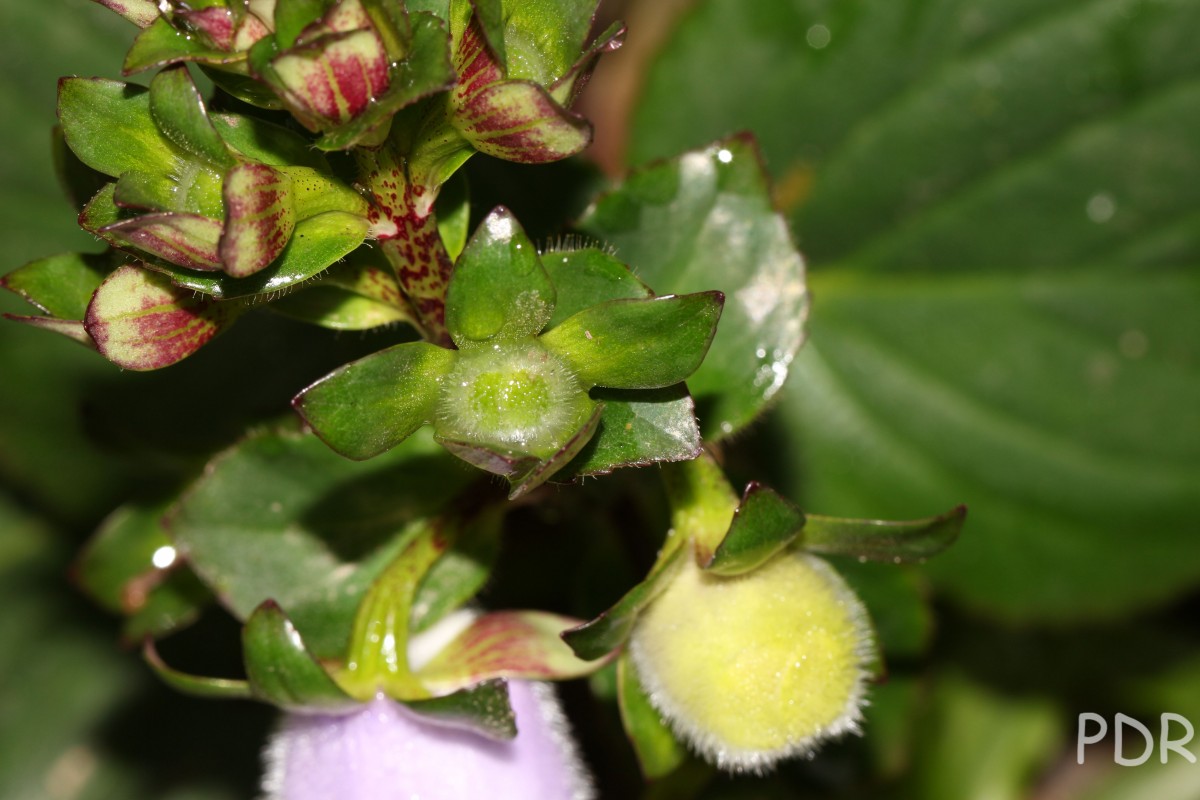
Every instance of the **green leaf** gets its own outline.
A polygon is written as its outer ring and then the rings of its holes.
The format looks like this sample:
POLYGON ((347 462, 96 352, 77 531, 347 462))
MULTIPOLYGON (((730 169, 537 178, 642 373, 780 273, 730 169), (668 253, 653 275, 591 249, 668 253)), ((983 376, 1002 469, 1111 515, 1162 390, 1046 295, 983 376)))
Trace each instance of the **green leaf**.
POLYGON ((504 46, 507 52, 507 76, 516 79, 526 79, 548 87, 568 72, 580 57, 598 5, 597 0, 552 0, 545 2, 530 3, 519 0, 501 0, 504 28, 504 46))
POLYGON ((553 352, 568 361, 582 385, 623 389, 646 389, 666 387, 684 380, 696 370, 705 356, 714 335, 724 299, 720 292, 703 292, 695 294, 648 299, 614 300, 589 308, 574 315, 542 336, 541 341, 553 352))
POLYGON ((566 469, 562 475, 593 475, 606 474, 618 468, 686 460, 697 456, 701 447, 700 433, 695 418, 693 402, 684 383, 662 389, 648 390, 628 390, 594 389, 590 395, 604 406, 597 431, 566 469))
POLYGON ((582 661, 561 639, 560 633, 581 623, 576 619, 539 611, 504 611, 485 614, 474 621, 417 673, 421 682, 435 691, 456 690, 493 678, 532 680, 567 680, 585 676, 600 668, 604 662, 582 661))
POLYGON ((191 79, 186 67, 180 65, 163 70, 150 82, 149 97, 149 111, 159 131, 179 149, 194 156, 204 159, 217 168, 228 168, 236 163, 208 118, 204 102, 191 79))
POLYGON ((127 265, 117 269, 97 289, 87 310, 85 321, 86 330, 104 356, 122 368, 140 371, 159 369, 178 362, 195 352, 235 320, 246 308, 240 304, 216 302, 208 298, 200 298, 171 284, 166 277, 134 266, 127 265))
POLYGON ((339 368, 300 393, 292 403, 298 413, 329 446, 342 455, 358 460, 368 459, 394 447, 432 419, 441 390, 441 382, 455 362, 456 352, 424 342, 411 342, 394 346, 339 368))
POLYGON ((34 261, 0 278, 0 286, 13 292, 51 317, 67 320, 82 320, 92 295, 112 269, 112 262, 107 255, 66 253, 34 261))
POLYGON ((71 150, 67 144, 61 125, 56 125, 53 129, 52 153, 55 172, 60 185, 74 209, 80 211, 95 194, 102 189, 108 181, 106 176, 83 163, 71 150))
POLYGON ((225 142, 246 157, 269 166, 298 166, 309 167, 323 174, 329 174, 329 164, 321 152, 313 149, 309 141, 293 131, 254 116, 229 113, 210 114, 210 121, 225 142))
POLYGON ((460 171, 453 174, 440 190, 435 205, 435 216, 437 220, 438 230, 449 258, 453 261, 457 260, 465 247, 469 233, 470 209, 469 185, 465 173, 460 171))
POLYGON ((807 307, 803 263, 792 244, 783 219, 773 209, 759 157, 750 139, 737 138, 632 173, 622 186, 600 198, 580 222, 581 230, 614 246, 617 257, 631 265, 639 276, 658 292, 690 292, 718 289, 728 298, 722 322, 705 362, 688 381, 706 439, 737 432, 755 418, 780 389, 803 339, 803 324, 807 307))
POLYGON ((683 558, 691 557, 691 547, 679 546, 682 542, 677 540, 674 547, 669 550, 666 546, 659 557, 659 562, 646 579, 632 588, 613 606, 591 621, 562 633, 562 638, 581 659, 594 660, 604 657, 619 647, 628 639, 640 611, 654 599, 665 587, 683 558))
POLYGON ((473 18, 482 33, 498 67, 502 70, 506 69, 505 26, 503 0, 470 0, 470 5, 473 10, 473 18))
POLYGON ((242 630, 242 643, 246 672, 250 688, 255 697, 284 709, 304 711, 341 709, 356 706, 357 702, 340 689, 307 649, 291 621, 273 600, 267 600, 252 613, 242 630))
POLYGON ((542 266, 536 249, 512 214, 502 207, 494 210, 485 218, 467 244, 456 265, 446 292, 446 324, 456 345, 463 349, 492 341, 520 339, 538 334, 553 315, 555 299, 554 287, 542 266))
POLYGON ((150 593, 166 576, 165 568, 175 563, 176 552, 161 522, 167 503, 149 505, 125 505, 113 512, 90 539, 75 566, 75 576, 80 586, 93 600, 114 613, 130 614, 138 610, 146 601, 150 593))
POLYGON ((163 580, 153 587, 143 604, 125 620, 121 630, 122 643, 131 644, 144 641, 148 638, 158 639, 178 631, 196 622, 213 600, 212 594, 186 565, 181 566, 168 572, 163 580))
POLYGON ((150 94, 145 88, 132 84, 96 78, 63 78, 59 84, 58 112, 66 140, 72 151, 88 166, 114 178, 131 171, 171 172, 174 162, 171 146, 158 130, 150 113, 150 94))
POLYGON ((314 656, 323 659, 344 657, 359 599, 399 550, 406 527, 435 513, 473 477, 424 435, 415 435, 387 454, 367 462, 351 462, 336 454, 314 436, 285 431, 261 431, 217 457, 182 499, 168 525, 172 536, 197 572, 235 616, 245 620, 264 600, 272 599, 285 608, 314 656))
POLYGON ((801 541, 804 549, 823 554, 854 556, 860 558, 894 562, 921 561, 943 551, 956 541, 965 520, 967 508, 959 506, 940 515, 912 521, 896 521, 844 519, 815 515, 808 515, 801 541))
POLYGON ((1200 577, 1195 536, 1200 434, 1189 398, 1197 395, 1196 315, 1200 162, 1194 143, 1200 119, 1200 56, 1185 44, 1200 20, 1200 7, 1188 2, 1023 2, 955 0, 936 10, 916 1, 747 6, 734 0, 705 0, 686 18, 648 78, 633 128, 633 160, 670 154, 742 125, 756 130, 779 186, 777 193, 813 266, 814 334, 783 416, 797 496, 822 514, 906 518, 959 501, 972 506, 971 533, 927 568, 939 588, 973 609, 1019 621, 1062 621, 1121 615, 1189 592, 1200 577))
POLYGON ((683 745, 675 738, 657 710, 653 707, 645 690, 638 679, 627 653, 622 653, 617 663, 618 706, 624 731, 632 744, 644 777, 649 780, 655 780, 670 774, 686 759, 687 753, 683 745))
POLYGON ((704 568, 716 575, 732 576, 750 572, 765 563, 789 545, 806 525, 806 517, 797 507, 770 488, 752 481, 747 486, 728 531, 704 568))
POLYGON ((334 330, 360 331, 411 321, 411 316, 407 311, 355 293, 337 286, 322 284, 303 287, 289 295, 271 302, 270 310, 288 317, 334 330))
POLYGON ((1200 286, 1193 269, 1146 272, 1133 282, 1110 272, 924 278, 832 275, 820 284, 823 304, 810 347, 798 362, 798 390, 783 409, 791 431, 785 443, 806 466, 806 487, 795 489, 820 513, 903 518, 955 500, 972 507, 971 534, 926 567, 938 585, 962 602, 1012 618, 1047 620, 1122 613, 1132 606, 1162 601, 1200 579, 1200 543, 1189 532, 1200 484, 1200 420, 1188 412, 1200 389, 1195 342, 1200 342, 1200 318, 1193 313, 1200 286))
POLYGON ((487 682, 445 696, 406 702, 406 707, 418 715, 443 726, 476 732, 498 741, 512 740, 517 734, 516 718, 509 701, 507 683, 501 679, 487 682))

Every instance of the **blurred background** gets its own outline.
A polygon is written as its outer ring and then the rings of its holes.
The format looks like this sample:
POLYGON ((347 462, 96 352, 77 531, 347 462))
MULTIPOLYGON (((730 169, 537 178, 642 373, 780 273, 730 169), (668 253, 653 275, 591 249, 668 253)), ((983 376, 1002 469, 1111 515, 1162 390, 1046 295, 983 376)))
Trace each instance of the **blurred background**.
MULTIPOLYGON (((491 191, 518 189, 517 214, 536 236, 562 231, 565 195, 581 210, 591 192, 630 169, 747 129, 757 135, 776 201, 809 265, 809 339, 774 410, 726 449, 730 474, 767 481, 815 513, 909 519, 968 504, 968 525, 952 551, 919 568, 838 563, 870 605, 887 661, 887 678, 872 689, 866 732, 763 779, 724 778, 695 763, 645 790, 648 797, 887 797, 938 800, 1197 800, 1200 768, 1179 755, 1130 768, 1114 765, 1111 736, 1076 764, 1077 714, 1128 714, 1157 734, 1161 713, 1176 713, 1200 727, 1200 83, 1200 2, 1181 0, 621 0, 603 3, 600 15, 629 22, 627 46, 603 60, 582 102, 598 133, 586 161, 536 169, 473 162, 471 180, 482 209, 491 191)), ((0 798, 252 798, 260 748, 274 714, 265 708, 188 699, 159 686, 134 653, 118 645, 119 622, 90 604, 69 581, 73 555, 113 506, 183 482, 249 425, 278 416, 295 390, 344 361, 387 344, 397 333, 336 335, 267 316, 253 317, 187 362, 160 374, 126 374, 70 341, 8 322, 0 330, 0 798)), ((50 153, 57 76, 116 76, 134 27, 86 0, 0 3, 0 131, 0 273, 49 253, 96 248, 57 189, 50 153)), ((597 681, 565 691, 606 797, 644 791, 597 681)), ((236 673, 236 626, 216 614, 168 644, 190 664, 236 673)), ((549 555, 525 534, 500 565, 536 550, 549 564, 573 546, 567 541, 549 555)), ((26 313, 16 296, 4 296, 0 311, 26 313)), ((549 587, 539 596, 551 604, 570 589, 549 587)), ((491 598, 506 599, 502 575, 491 598)))

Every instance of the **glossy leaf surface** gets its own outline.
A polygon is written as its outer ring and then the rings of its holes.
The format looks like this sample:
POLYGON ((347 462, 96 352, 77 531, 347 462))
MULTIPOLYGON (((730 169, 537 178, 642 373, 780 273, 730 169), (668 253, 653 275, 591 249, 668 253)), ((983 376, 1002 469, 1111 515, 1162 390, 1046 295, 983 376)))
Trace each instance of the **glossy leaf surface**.
POLYGON ((705 362, 688 381, 706 438, 716 438, 740 429, 757 416, 783 384, 802 339, 807 306, 803 262, 795 250, 783 219, 774 211, 757 151, 749 140, 739 137, 632 173, 620 187, 600 198, 579 223, 583 231, 613 245, 617 255, 659 294, 719 290, 727 296, 721 324, 705 362))
POLYGON ((786 548, 806 525, 805 515, 790 502, 768 487, 752 482, 747 488, 734 515, 728 531, 704 568, 714 574, 725 576, 737 575, 752 571, 786 548))

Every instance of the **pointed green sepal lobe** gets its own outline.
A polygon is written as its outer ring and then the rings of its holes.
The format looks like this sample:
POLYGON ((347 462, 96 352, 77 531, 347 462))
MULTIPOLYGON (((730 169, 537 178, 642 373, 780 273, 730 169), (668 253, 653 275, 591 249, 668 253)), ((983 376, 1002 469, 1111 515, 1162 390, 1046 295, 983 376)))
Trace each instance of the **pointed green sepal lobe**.
POLYGON ((691 554, 690 548, 682 546, 682 537, 676 536, 667 541, 654 569, 646 579, 629 590, 617 603, 594 619, 582 625, 562 633, 562 638, 580 658, 590 661, 603 658, 621 646, 628 639, 640 611, 652 601, 666 586, 683 558, 691 554))
POLYGON ((587 476, 607 474, 618 468, 645 466, 655 463, 683 461, 695 458, 701 452, 701 439, 693 402, 684 383, 660 389, 640 390, 592 389, 591 396, 604 406, 597 432, 564 471, 563 476, 587 476))
POLYGON ((961 505, 940 515, 909 521, 897 521, 846 519, 809 514, 798 545, 812 552, 830 555, 842 555, 871 560, 887 561, 895 563, 918 562, 941 552, 952 544, 958 538, 967 514, 967 507, 961 505))
POLYGON ((463 251, 469 235, 470 207, 469 189, 465 173, 460 171, 453 174, 440 190, 435 205, 435 216, 437 220, 438 231, 447 254, 451 261, 457 260, 463 251))
POLYGON ((293 407, 322 440, 341 455, 357 460, 370 458, 394 447, 423 425, 432 421, 443 379, 454 364, 456 352, 424 342, 410 342, 391 347, 340 368, 301 392, 293 401, 293 407))
POLYGON ((559 449, 550 456, 539 462, 527 471, 510 478, 512 482, 509 499, 513 500, 526 494, 544 483, 575 458, 593 437, 600 424, 604 408, 603 403, 596 403, 581 427, 564 442, 559 449))
POLYGON ((647 693, 639 680, 627 653, 622 653, 617 662, 617 702, 623 727, 633 748, 643 775, 648 781, 664 777, 676 769, 686 759, 686 749, 675 737, 651 703, 647 693))
POLYGON ((197 697, 211 699, 255 699, 249 684, 243 680, 201 677, 178 671, 165 664, 157 652, 152 640, 146 639, 142 651, 144 660, 164 683, 179 692, 197 697))
POLYGON ((192 354, 230 324, 245 308, 240 304, 220 303, 175 286, 163 275, 128 265, 115 270, 98 288, 87 310, 85 321, 86 330, 104 356, 122 368, 140 371, 157 369, 171 365, 192 354))
POLYGON ((104 227, 100 232, 127 247, 135 248, 186 269, 201 271, 219 271, 222 265, 219 250, 222 228, 220 221, 196 214, 164 212, 146 214, 122 220, 104 227))
POLYGON ((67 143, 75 154, 88 166, 114 178, 131 171, 152 171, 168 173, 174 165, 170 146, 157 129, 151 116, 149 92, 142 87, 105 79, 64 78, 59 81, 58 114, 67 143))
POLYGON ((805 516, 796 506, 770 488, 753 481, 746 488, 727 533, 704 568, 715 575, 734 576, 752 571, 786 548, 800 533, 805 523, 805 516))
POLYGON ((447 451, 470 464, 483 470, 512 480, 516 480, 534 470, 541 461, 536 456, 499 449, 462 440, 452 439, 436 434, 435 438, 447 451))
POLYGON ((179 65, 162 71, 150 82, 149 97, 150 113, 159 131, 179 149, 191 155, 205 160, 218 169, 232 167, 235 161, 208 118, 204 103, 185 66, 179 65))
POLYGON ((241 163, 226 172, 223 193, 226 214, 224 228, 219 243, 220 260, 225 271, 233 277, 246 277, 267 267, 279 256, 289 241, 295 227, 295 213, 292 195, 292 183, 287 174, 262 164, 241 163))
POLYGON ((492 680, 445 696, 405 702, 406 707, 428 721, 450 728, 475 732, 497 741, 509 741, 517 735, 516 718, 509 701, 507 682, 500 680, 492 680))
POLYGON ((126 19, 141 28, 146 28, 159 17, 159 10, 157 4, 154 0, 93 0, 101 5, 108 8, 126 19))
POLYGON ((456 265, 446 292, 446 324, 456 345, 467 348, 495 340, 512 340, 533 336, 540 332, 553 314, 555 291, 548 275, 543 268, 535 247, 511 212, 502 207, 494 210, 485 218, 467 244, 456 265))
POLYGON ((298 711, 329 711, 354 706, 358 702, 343 691, 306 648, 299 633, 283 610, 272 600, 266 600, 247 620, 242 631, 243 658, 249 685, 255 697, 284 709, 298 711))
POLYGON ((569 70, 548 87, 554 100, 567 108, 572 104, 588 81, 599 57, 603 54, 616 51, 623 45, 626 33, 626 28, 624 22, 616 21, 600 34, 576 60, 569 70))
POLYGON ((569 363, 582 385, 632 389, 661 388, 685 380, 702 362, 715 333, 724 300, 721 292, 703 292, 695 294, 638 300, 615 300, 585 309, 544 334, 541 338, 546 347, 569 363))
POLYGON ((0 278, 0 286, 15 293, 44 313, 61 320, 82 320, 94 292, 112 269, 111 258, 105 254, 64 253, 30 262, 0 278))
POLYGON ((417 673, 423 683, 438 692, 463 688, 493 678, 532 680, 566 680, 585 676, 600 668, 605 662, 583 661, 561 640, 560 632, 580 625, 581 621, 568 617, 537 611, 506 611, 487 614, 478 618, 417 673))
POLYGON ((639 280, 627 266, 608 253, 594 247, 585 247, 580 249, 558 250, 551 248, 541 256, 541 260, 556 289, 556 306, 548 327, 553 328, 575 314, 598 304, 612 300, 653 298, 654 294, 651 289, 639 280))

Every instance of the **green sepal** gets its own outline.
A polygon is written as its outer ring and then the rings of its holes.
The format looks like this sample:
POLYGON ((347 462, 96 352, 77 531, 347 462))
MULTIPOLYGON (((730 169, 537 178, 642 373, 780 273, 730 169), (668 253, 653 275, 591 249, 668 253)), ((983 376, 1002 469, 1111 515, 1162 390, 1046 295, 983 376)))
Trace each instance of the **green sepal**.
POLYGON ((430 692, 413 673, 408 660, 408 648, 412 610, 419 586, 431 567, 450 546, 455 536, 457 523, 437 519, 421 521, 413 525, 402 550, 373 583, 359 604, 344 664, 333 677, 343 690, 359 700, 370 700, 381 690, 395 700, 418 700, 430 697, 430 692))
POLYGON ((701 451, 701 436, 695 417, 694 403, 684 383, 659 389, 639 390, 592 389, 591 397, 604 406, 596 433, 563 472, 563 476, 589 476, 607 474, 618 468, 645 466, 656 463, 682 461, 695 458, 701 451))
POLYGON ((513 340, 533 336, 540 332, 552 316, 555 302, 555 289, 542 265, 535 247, 513 215, 506 208, 498 207, 485 218, 467 244, 456 264, 446 292, 446 325, 455 344, 463 349, 498 340, 513 340))
POLYGON ((135 644, 149 638, 157 639, 176 632, 196 622, 204 611, 214 600, 212 593, 186 564, 168 571, 165 577, 153 588, 141 607, 127 617, 121 629, 121 641, 126 644, 135 644))
POLYGON ((155 673, 165 684, 182 693, 208 699, 255 699, 248 681, 233 679, 200 677, 176 670, 165 664, 157 652, 153 640, 148 639, 144 642, 142 650, 143 658, 155 673))
POLYGON ((293 407, 322 440, 338 453, 356 460, 368 459, 394 447, 432 419, 443 379, 454 364, 456 352, 424 342, 410 342, 391 347, 339 368, 299 393, 292 402, 293 407))
POLYGON ((0 287, 13 292, 51 317, 63 320, 82 320, 94 292, 115 266, 109 254, 64 253, 30 262, 0 278, 0 287))
POLYGON ((673 772, 686 758, 686 749, 675 737, 651 703, 647 693, 639 681, 628 654, 622 653, 616 664, 617 674, 617 703, 623 727, 627 737, 632 745, 643 775, 648 780, 659 779, 673 772))
POLYGON ((171 284, 165 276, 126 264, 110 274, 96 291, 88 307, 84 322, 87 331, 103 355, 118 366, 137 371, 158 369, 173 364, 195 352, 235 320, 246 309, 242 303, 224 303, 196 296, 171 284))
MULTIPOLYGON (((200 71, 218 87, 232 96, 254 107, 270 110, 282 110, 284 106, 277 96, 267 85, 248 75, 222 68, 220 65, 211 65, 201 62, 199 64, 200 71)), ((234 67, 242 67, 242 63, 238 62, 234 67)))
POLYGON ((275 31, 274 42, 279 48, 287 48, 294 45, 300 33, 307 27, 318 20, 324 15, 331 4, 325 0, 291 0, 276 4, 273 22, 275 31))
POLYGON ((411 322, 411 314, 407 311, 323 281, 310 286, 304 286, 292 293, 271 302, 269 310, 292 319, 339 331, 361 331, 404 322, 411 322))
POLYGON ((553 316, 546 327, 553 329, 573 315, 605 301, 627 299, 648 299, 654 296, 653 291, 636 277, 630 268, 608 253, 596 247, 558 250, 552 247, 541 255, 541 261, 556 289, 556 303, 553 316))
POLYGON ((798 545, 814 553, 853 556, 861 559, 887 561, 895 563, 918 562, 941 552, 955 542, 961 531, 968 511, 964 504, 940 515, 909 521, 897 521, 846 519, 809 514, 798 545))
POLYGON ((560 632, 579 625, 582 621, 560 615, 537 611, 502 611, 481 615, 448 644, 428 663, 417 672, 422 683, 435 691, 457 690, 494 678, 530 680, 567 680, 585 676, 604 666, 604 661, 583 661, 561 640, 560 632))
POLYGON ((207 161, 215 167, 223 169, 233 166, 235 161, 208 118, 204 103, 185 66, 179 65, 160 71, 151 82, 149 90, 149 111, 159 131, 179 149, 207 161))
POLYGON ((507 684, 504 680, 492 680, 445 696, 404 702, 405 706, 414 713, 433 723, 451 728, 475 732, 497 741, 509 741, 517 735, 516 718, 509 700, 507 684))
POLYGON ((536 464, 528 471, 511 478, 510 501, 523 496, 544 483, 575 458, 591 439, 599 426, 604 408, 603 403, 595 403, 591 414, 587 417, 582 425, 555 453, 536 464))
POLYGON ((702 362, 714 335, 724 301, 723 293, 711 291, 694 294, 647 299, 614 300, 580 311, 540 337, 544 345, 569 363, 582 385, 634 389, 662 388, 685 380, 702 362))
POLYGON ((757 482, 751 482, 746 488, 728 531, 703 568, 716 575, 735 576, 752 571, 789 546, 805 526, 805 516, 800 509, 772 489, 757 482))
POLYGON ((299 633, 282 609, 272 600, 267 600, 252 613, 242 629, 243 658, 249 685, 255 697, 283 709, 295 711, 330 711, 356 706, 359 702, 344 692, 306 648, 299 633))
POLYGON ((506 507, 499 503, 493 503, 464 521, 450 546, 426 573, 421 582, 414 600, 410 621, 412 632, 419 633, 427 629, 475 596, 487 583, 500 548, 502 523, 506 507))
POLYGON ((591 621, 562 633, 562 638, 579 657, 589 661, 602 658, 623 645, 631 633, 638 615, 665 587, 684 557, 690 557, 691 548, 684 546, 683 536, 673 535, 668 540, 649 576, 631 589, 614 605, 591 621))

